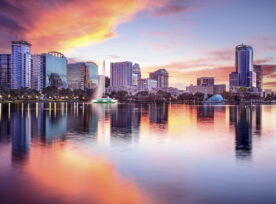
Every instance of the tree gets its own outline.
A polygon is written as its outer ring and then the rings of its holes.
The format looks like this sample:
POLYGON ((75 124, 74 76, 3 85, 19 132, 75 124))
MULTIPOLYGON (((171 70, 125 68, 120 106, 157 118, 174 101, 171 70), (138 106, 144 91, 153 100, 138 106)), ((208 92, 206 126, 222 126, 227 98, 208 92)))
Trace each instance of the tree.
POLYGON ((49 86, 45 88, 43 88, 42 92, 45 96, 46 95, 47 98, 54 98, 54 96, 58 96, 59 92, 58 93, 58 88, 55 86, 49 86))

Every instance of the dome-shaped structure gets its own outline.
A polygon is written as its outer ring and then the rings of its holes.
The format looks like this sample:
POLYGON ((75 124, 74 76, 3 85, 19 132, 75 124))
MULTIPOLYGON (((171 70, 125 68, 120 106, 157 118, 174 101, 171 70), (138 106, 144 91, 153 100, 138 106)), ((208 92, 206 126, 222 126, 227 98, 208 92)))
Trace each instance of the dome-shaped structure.
POLYGON ((223 102, 223 97, 219 94, 215 94, 217 95, 214 95, 207 100, 210 102, 223 102))

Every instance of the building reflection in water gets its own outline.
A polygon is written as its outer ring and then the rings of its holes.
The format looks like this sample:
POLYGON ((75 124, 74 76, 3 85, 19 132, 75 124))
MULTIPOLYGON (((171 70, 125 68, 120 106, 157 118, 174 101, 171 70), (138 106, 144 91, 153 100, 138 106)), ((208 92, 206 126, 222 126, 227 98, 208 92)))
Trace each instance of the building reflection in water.
POLYGON ((164 104, 149 104, 149 118, 151 122, 162 124, 167 124, 168 120, 168 104, 162 103, 164 104))
POLYGON ((129 140, 135 139, 139 138, 139 131, 141 119, 141 105, 139 104, 118 104, 115 109, 113 109, 110 116, 111 134, 114 139, 117 138, 121 138, 129 140))
POLYGON ((253 131, 256 135, 260 135, 261 131, 261 123, 262 119, 261 116, 262 110, 260 106, 252 107, 254 106, 230 106, 230 124, 234 124, 235 125, 236 147, 236 155, 238 159, 249 159, 251 158, 252 148, 252 135, 253 131))
POLYGON ((200 121, 213 121, 214 119, 214 113, 215 107, 213 106, 208 105, 205 105, 201 106, 197 106, 197 120, 200 121))
MULTIPOLYGON (((21 106, 21 111, 11 111, 11 129, 12 149, 12 157, 13 161, 24 160, 25 158, 28 154, 30 149, 31 133, 31 119, 30 108, 30 104, 26 104, 22 103, 21 106)), ((17 106, 19 105, 17 104, 12 104, 17 106)))
POLYGON ((11 125, 9 119, 8 108, 9 104, 4 103, 0 103, 0 142, 8 142, 11 134, 10 135, 11 129, 11 125))
POLYGON ((92 106, 90 127, 89 129, 91 130, 90 133, 95 132, 96 134, 97 143, 103 146, 109 146, 110 142, 110 111, 112 111, 116 105, 110 104, 94 104, 90 105, 92 106))

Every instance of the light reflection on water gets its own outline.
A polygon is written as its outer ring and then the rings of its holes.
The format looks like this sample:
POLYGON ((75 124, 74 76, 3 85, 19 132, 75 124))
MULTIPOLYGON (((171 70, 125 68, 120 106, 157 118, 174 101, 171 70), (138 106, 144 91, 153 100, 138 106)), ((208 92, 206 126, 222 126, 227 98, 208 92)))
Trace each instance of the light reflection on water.
POLYGON ((276 184, 276 168, 274 156, 276 152, 276 128, 273 122, 276 118, 276 106, 190 106, 179 104, 149 104, 145 105, 137 104, 125 104, 109 105, 74 103, 10 103, 0 105, 0 180, 0 203, 145 203, 210 203, 275 202, 276 198, 274 191, 276 184))

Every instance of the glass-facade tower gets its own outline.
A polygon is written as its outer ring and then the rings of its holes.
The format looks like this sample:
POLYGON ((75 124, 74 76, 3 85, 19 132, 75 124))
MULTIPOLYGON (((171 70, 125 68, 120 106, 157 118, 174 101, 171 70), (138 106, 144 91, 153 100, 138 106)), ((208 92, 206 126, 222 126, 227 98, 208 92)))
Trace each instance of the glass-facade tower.
POLYGON ((239 75, 239 86, 242 87, 252 87, 254 79, 253 66, 253 49, 251 46, 245 45, 241 44, 243 45, 240 45, 236 46, 236 71, 239 75))
POLYGON ((98 66, 93 62, 78 62, 80 63, 68 64, 67 70, 68 74, 68 88, 73 89, 71 90, 77 89, 81 89, 83 90, 89 88, 89 89, 94 88, 97 86, 98 82, 98 66))
POLYGON ((30 50, 31 44, 25 41, 21 40, 19 41, 12 41, 11 68, 11 88, 15 89, 23 87, 26 87, 31 88, 31 59, 30 50))
POLYGON ((31 71, 32 81, 31 79, 32 88, 39 90, 39 91, 46 87, 51 86, 55 86, 58 88, 67 88, 67 61, 66 57, 62 54, 58 52, 53 52, 52 50, 52 52, 40 54, 38 55, 32 55, 32 62, 31 71))
POLYGON ((43 54, 43 63, 45 71, 45 87, 51 86, 55 86, 58 88, 67 88, 67 60, 65 56, 61 53, 52 51, 46 54, 43 54))

